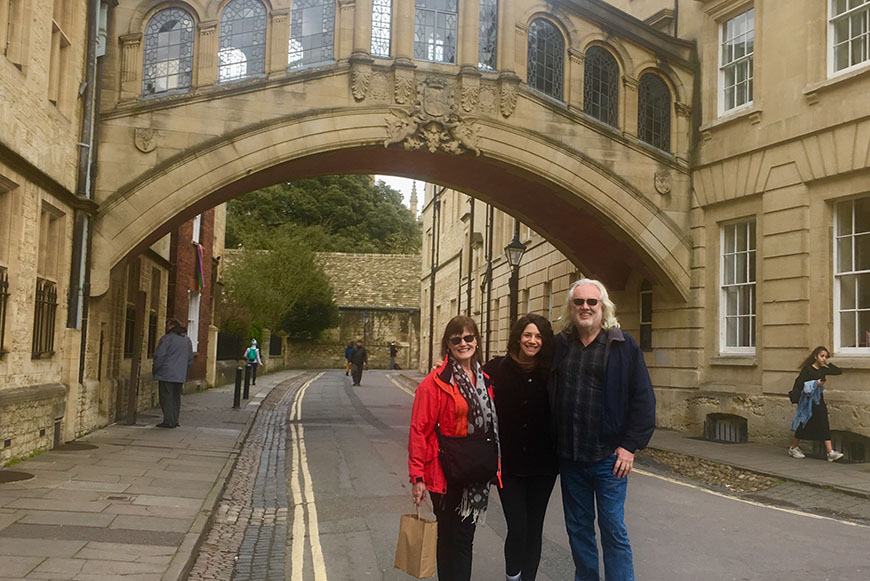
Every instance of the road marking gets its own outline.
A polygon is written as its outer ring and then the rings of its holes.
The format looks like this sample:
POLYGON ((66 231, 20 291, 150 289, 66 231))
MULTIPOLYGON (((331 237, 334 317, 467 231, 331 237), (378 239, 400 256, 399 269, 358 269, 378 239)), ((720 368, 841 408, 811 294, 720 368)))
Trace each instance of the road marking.
POLYGON ((822 520, 826 520, 854 527, 869 528, 868 525, 853 522, 820 515, 813 514, 797 510, 774 506, 751 500, 741 498, 712 490, 696 485, 665 476, 655 474, 641 469, 633 468, 633 472, 675 484, 695 489, 708 494, 754 506, 766 508, 799 516, 822 520))
POLYGON ((293 523, 292 564, 291 579, 303 581, 304 537, 307 528, 315 581, 327 581, 325 565, 320 537, 313 485, 307 461, 307 452, 304 441, 304 429, 301 423, 302 416, 301 403, 305 393, 310 385, 325 374, 322 372, 302 386, 296 393, 290 415, 293 452, 292 456, 291 487, 295 506, 293 523))
POLYGON ((414 398, 415 392, 404 386, 398 381, 389 375, 386 377, 398 388, 406 393, 414 398))

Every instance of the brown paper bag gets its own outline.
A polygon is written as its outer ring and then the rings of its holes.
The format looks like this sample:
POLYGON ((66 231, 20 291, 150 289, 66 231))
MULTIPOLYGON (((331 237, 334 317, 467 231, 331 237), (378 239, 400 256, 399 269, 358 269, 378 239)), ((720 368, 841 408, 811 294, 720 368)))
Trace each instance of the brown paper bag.
POLYGON ((401 515, 398 539, 394 566, 416 578, 425 578, 435 576, 436 569, 437 521, 420 518, 419 514, 405 514, 401 515))

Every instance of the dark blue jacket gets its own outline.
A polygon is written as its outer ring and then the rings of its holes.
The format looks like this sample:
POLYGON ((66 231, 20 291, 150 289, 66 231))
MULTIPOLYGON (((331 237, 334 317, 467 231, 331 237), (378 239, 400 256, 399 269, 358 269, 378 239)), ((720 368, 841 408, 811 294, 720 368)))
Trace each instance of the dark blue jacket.
MULTIPOLYGON (((621 447, 632 453, 645 447, 649 441, 655 428, 655 398, 648 372, 640 348, 631 336, 617 328, 607 330, 605 354, 606 377, 602 404, 601 441, 614 448, 621 447)), ((555 335, 554 355, 550 370, 548 388, 551 408, 555 405, 560 365, 567 352, 569 339, 574 341, 563 332, 555 335)))

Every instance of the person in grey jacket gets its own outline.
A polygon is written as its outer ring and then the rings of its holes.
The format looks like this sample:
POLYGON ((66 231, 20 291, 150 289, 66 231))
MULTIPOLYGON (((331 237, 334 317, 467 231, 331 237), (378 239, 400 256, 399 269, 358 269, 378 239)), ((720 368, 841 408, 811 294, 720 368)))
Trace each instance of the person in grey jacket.
POLYGON ((152 367, 152 376, 158 380, 160 404, 163 412, 164 421, 156 426, 160 428, 174 428, 178 426, 182 389, 187 377, 187 373, 193 362, 192 343, 186 334, 186 330, 176 318, 167 320, 166 333, 160 340, 154 353, 152 367))

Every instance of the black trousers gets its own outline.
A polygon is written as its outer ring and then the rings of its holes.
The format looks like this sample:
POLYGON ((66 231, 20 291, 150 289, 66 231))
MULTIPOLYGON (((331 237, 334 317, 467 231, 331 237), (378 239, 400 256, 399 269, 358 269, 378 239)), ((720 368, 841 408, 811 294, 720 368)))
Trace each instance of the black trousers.
POLYGON ((361 383, 361 379, 363 371, 363 365, 353 364, 351 366, 352 383, 355 385, 359 385, 361 383))
POLYGON ((504 547, 506 575, 513 576, 522 573, 522 581, 535 581, 541 556, 543 527, 548 502, 556 479, 556 475, 517 476, 508 474, 502 474, 503 488, 498 489, 507 525, 507 534, 504 547))
POLYGON ((158 381, 158 390, 159 400, 163 413, 163 423, 173 427, 178 425, 181 399, 181 394, 184 383, 176 383, 172 382, 158 381))
POLYGON ((256 385, 256 382, 258 363, 254 362, 250 362, 251 367, 252 385, 256 385))
POLYGON ((437 522, 438 535, 436 556, 438 577, 439 581, 471 581, 473 539, 476 527, 470 516, 463 520, 456 511, 461 499, 462 488, 457 488, 452 491, 449 487, 446 494, 430 493, 437 522))

